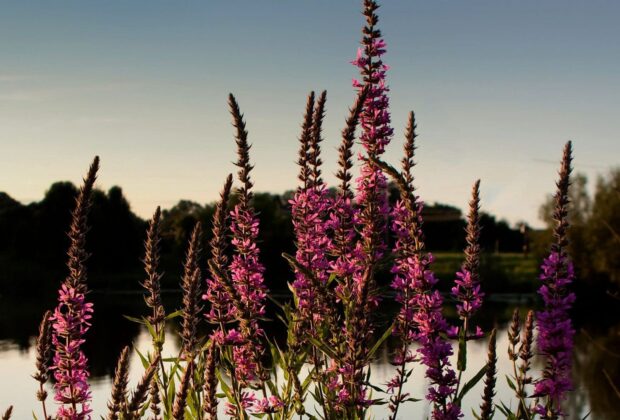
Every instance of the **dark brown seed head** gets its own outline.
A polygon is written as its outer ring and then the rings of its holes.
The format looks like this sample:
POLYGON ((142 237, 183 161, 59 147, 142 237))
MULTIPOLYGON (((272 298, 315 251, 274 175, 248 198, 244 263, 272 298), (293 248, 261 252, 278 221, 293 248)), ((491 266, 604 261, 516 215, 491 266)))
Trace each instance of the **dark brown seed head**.
POLYGON ((191 356, 197 344, 197 330, 202 308, 201 302, 201 271, 199 267, 199 259, 201 251, 201 239, 202 233, 201 224, 197 223, 192 233, 187 253, 182 283, 183 297, 183 304, 181 336, 183 341, 183 354, 186 358, 191 356))
POLYGON ((336 176, 340 181, 340 192, 344 198, 353 199, 353 194, 350 183, 352 176, 350 171, 353 165, 352 159, 353 155, 353 147, 355 139, 355 133, 368 91, 367 86, 360 91, 353 106, 349 111, 345 127, 342 131, 342 141, 339 150, 339 169, 336 176))
POLYGON ((519 358, 521 359, 521 363, 519 369, 521 377, 521 381, 526 384, 531 383, 532 379, 528 374, 533 356, 533 341, 534 319, 534 311, 530 310, 527 315, 527 316, 522 333, 519 352, 519 358))
POLYGON ((154 376, 157 371, 158 365, 160 362, 160 356, 156 355, 147 369, 146 369, 132 394, 131 398, 127 407, 127 412, 130 418, 137 418, 137 412, 139 411, 146 400, 149 390, 151 382, 154 376))
POLYGON ((465 259, 464 268, 470 272, 472 280, 476 285, 479 281, 480 248, 479 241, 481 227, 480 226, 480 217, 479 213, 480 205, 480 196, 479 194, 480 180, 476 180, 472 189, 472 197, 469 203, 469 211, 467 220, 466 235, 466 239, 467 245, 465 251, 465 259))
MULTIPOLYGON (((36 372, 32 377, 42 385, 45 385, 49 379, 50 375, 49 366, 50 368, 52 353, 51 349, 52 343, 52 323, 50 319, 52 315, 52 311, 46 311, 39 328, 39 333, 36 344, 36 372)), ((48 393, 44 390, 37 392, 37 399, 40 401, 44 401, 48 393)))
POLYGON ((555 196, 555 205, 553 217, 555 223, 554 232, 555 243, 552 246, 552 250, 560 254, 565 254, 568 243, 567 233, 568 227, 568 215, 569 197, 568 195, 570 183, 570 175, 572 171, 572 142, 568 141, 564 148, 561 166, 559 173, 559 179, 556 184, 557 188, 555 196))
POLYGON ((322 125, 325 113, 326 91, 323 91, 319 97, 314 111, 309 159, 309 162, 311 171, 312 185, 318 185, 322 183, 321 174, 321 168, 322 162, 320 156, 320 144, 322 141, 322 125))
POLYGON ((253 184, 250 177, 250 173, 253 167, 250 163, 249 156, 249 152, 251 147, 248 142, 248 134, 242 113, 234 96, 229 93, 229 106, 233 119, 233 124, 236 130, 235 136, 237 147, 238 161, 234 164, 239 168, 238 177, 242 185, 238 190, 240 204, 242 208, 248 208, 252 197, 251 191, 253 184))
POLYGON ((309 186, 309 184, 311 173, 309 163, 309 157, 311 145, 313 119, 313 115, 315 96, 313 90, 308 96, 302 127, 302 131, 299 140, 300 144, 299 151, 299 155, 297 163, 300 167, 300 171, 298 177, 301 183, 301 188, 305 188, 309 186))
POLYGON ((414 159, 416 147, 415 142, 415 138, 417 137, 416 130, 417 126, 415 120, 415 115, 412 110, 409 114, 407 127, 405 133, 404 156, 402 160, 402 166, 403 176, 409 189, 413 192, 415 189, 413 184, 414 180, 412 169, 415 165, 414 159))
POLYGON ((519 309, 515 308, 513 312, 512 319, 508 330, 509 346, 508 352, 510 360, 514 361, 517 359, 518 355, 516 351, 516 346, 518 345, 520 338, 520 322, 519 309))
POLYGON ((165 318, 165 312, 161 298, 161 279, 163 276, 159 270, 160 252, 160 245, 161 237, 160 226, 161 210, 158 206, 151 220, 150 220, 145 243, 145 256, 143 261, 146 274, 146 279, 142 284, 146 291, 145 301, 148 307, 152 309, 152 313, 149 317, 149 321, 155 328, 158 332, 165 318))
POLYGON ((115 372, 115 375, 112 387, 111 398, 107 405, 109 410, 108 420, 118 420, 122 408, 126 403, 128 382, 129 360, 128 356, 129 352, 129 347, 127 346, 122 351, 119 358, 115 372))
POLYGON ((497 371, 496 366, 497 362, 496 351, 496 330, 494 329, 491 334, 488 347, 488 351, 487 370, 485 374, 483 397, 483 401, 480 407, 481 411, 480 418, 483 420, 488 420, 493 417, 494 409, 493 399, 495 395, 495 388, 497 371))
POLYGON ((218 351, 214 341, 208 347, 205 364, 204 381, 204 391, 203 412, 207 414, 207 420, 217 420, 217 410, 218 402, 216 394, 218 381, 216 372, 217 366, 218 351))
POLYGON ((191 379, 193 374, 193 363, 188 363, 185 371, 183 375, 179 389, 176 394, 176 395, 172 412, 172 418, 175 420, 185 420, 185 409, 187 400, 187 396, 190 384, 191 379))
POLYGON ((151 398, 150 401, 150 410, 152 414, 150 420, 161 420, 161 411, 160 407, 161 399, 159 392, 159 388, 157 376, 155 374, 151 382, 149 393, 151 398))
MULTIPOLYGON (((223 189, 220 193, 220 201, 217 203, 213 217, 212 238, 210 242, 211 256, 209 264, 214 263, 221 271, 225 271, 228 264, 228 258, 226 254, 226 250, 228 242, 227 238, 228 228, 227 226, 228 214, 227 208, 232 186, 232 175, 228 174, 223 189)), ((211 272, 212 278, 217 278, 216 273, 211 272)))
POLYGON ((85 293, 87 289, 86 282, 87 275, 86 270, 85 263, 89 256, 85 249, 86 241, 86 235, 88 231, 87 216, 91 206, 91 196, 99 166, 99 158, 97 155, 92 163, 77 196, 75 207, 72 213, 72 219, 70 229, 68 235, 70 242, 70 246, 68 252, 68 264, 69 273, 66 279, 66 283, 80 292, 85 293))

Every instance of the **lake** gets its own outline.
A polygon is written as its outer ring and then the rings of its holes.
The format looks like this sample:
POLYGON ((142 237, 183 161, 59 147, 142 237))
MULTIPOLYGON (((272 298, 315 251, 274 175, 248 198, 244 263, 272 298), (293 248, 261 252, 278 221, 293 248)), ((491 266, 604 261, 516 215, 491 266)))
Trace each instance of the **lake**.
MULTIPOLYGON (((25 298, 0 298, 0 410, 14 404, 14 419, 32 419, 32 410, 40 414, 40 404, 36 401, 35 394, 38 385, 30 376, 34 371, 34 342, 43 310, 54 306, 54 302, 37 296, 25 298)), ((90 362, 94 418, 105 415, 113 371, 118 355, 124 346, 133 343, 136 348, 146 351, 150 346, 150 336, 141 326, 126 319, 122 315, 141 316, 146 310, 140 295, 134 294, 93 293, 89 296, 96 306, 92 327, 87 336, 86 352, 90 362)), ((566 402, 566 409, 572 419, 582 418, 591 411, 589 419, 617 419, 620 401, 607 381, 607 377, 618 383, 620 368, 620 322, 610 326, 591 328, 586 324, 578 326, 574 359, 574 375, 575 391, 566 402)), ((512 372, 512 366, 507 357, 507 322, 514 307, 514 295, 509 298, 496 297, 495 302, 489 302, 484 309, 484 317, 478 321, 487 332, 495 325, 498 329, 497 351, 499 373, 496 399, 514 407, 515 401, 504 377, 512 372)), ((382 348, 371 368, 374 383, 385 384, 395 372, 388 358, 395 344, 389 340, 382 348)), ((469 342, 467 380, 485 364, 487 346, 485 340, 469 342)), ((423 398, 426 385, 422 368, 416 368, 406 389, 416 398, 423 398)), ((403 418, 427 418, 425 402, 407 403, 401 412, 403 418)), ((482 388, 482 382, 464 399, 465 418, 472 418, 471 409, 479 407, 482 388)), ((135 385, 143 369, 135 351, 131 361, 131 383, 135 385)), ((179 342, 169 334, 163 356, 177 356, 179 342)), ((171 293, 165 296, 169 310, 178 307, 179 295, 171 293)), ((275 320, 268 328, 268 334, 279 335, 284 331, 275 320)), ((374 418, 386 418, 386 406, 373 409, 374 418)), ((521 298, 523 307, 528 307, 527 301, 534 296, 526 296, 521 298)), ((535 361, 533 368, 535 373, 541 369, 539 361, 535 361)), ((54 405, 49 396, 47 404, 54 405)), ((503 418, 498 412, 495 418, 503 418)))

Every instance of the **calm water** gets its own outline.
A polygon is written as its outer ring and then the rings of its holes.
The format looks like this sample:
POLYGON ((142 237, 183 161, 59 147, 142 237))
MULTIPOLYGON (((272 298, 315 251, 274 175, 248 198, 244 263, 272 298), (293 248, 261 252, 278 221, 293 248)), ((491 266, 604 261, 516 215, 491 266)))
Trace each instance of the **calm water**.
MULTIPOLYGON (((30 376, 34 371, 34 341, 38 324, 44 309, 53 307, 54 302, 43 302, 39 299, 0 299, 0 410, 14 404, 14 418, 18 420, 32 418, 32 409, 37 413, 41 410, 35 398, 37 384, 30 376)), ((122 347, 132 343, 139 349, 146 350, 151 346, 148 333, 137 325, 125 319, 123 315, 140 316, 144 310, 144 305, 140 298, 134 295, 107 295, 92 293, 91 298, 95 303, 95 316, 92 328, 89 332, 86 350, 91 364, 94 417, 105 414, 111 383, 112 370, 122 347)), ((594 332, 586 328, 578 333, 576 344, 574 377, 576 389, 565 406, 572 418, 582 418, 591 410, 590 419, 620 419, 620 401, 608 384, 604 372, 618 384, 620 376, 620 325, 594 332)), ((494 325, 498 325, 498 387, 496 400, 515 405, 511 392, 506 384, 505 376, 512 371, 512 365, 508 362, 506 352, 507 348, 506 323, 514 305, 504 303, 489 304, 486 309, 486 318, 479 320, 482 327, 488 331, 494 325)), ((393 343, 387 342, 372 367, 373 383, 385 384, 395 371, 388 361, 393 343)), ((466 380, 483 366, 486 360, 486 344, 481 341, 469 344, 468 369, 465 376, 466 380)), ((407 391, 417 398, 423 398, 425 386, 422 369, 418 367, 410 380, 407 391)), ((465 418, 472 418, 471 409, 479 406, 482 387, 482 382, 464 399, 465 418)), ((426 403, 408 403, 402 413, 402 418, 427 418, 426 403)), ((131 363, 132 368, 131 379, 134 385, 142 372, 138 357, 134 353, 131 363)), ((178 354, 178 344, 170 334, 163 354, 172 356, 178 354)), ((386 418, 386 408, 376 408, 373 412, 376 419, 386 418)), ((283 334, 274 321, 271 334, 283 334)), ((170 296, 170 308, 177 306, 176 296, 170 296)), ((533 369, 540 369, 540 364, 536 362, 533 369)), ((498 413, 495 418, 503 418, 498 413)))

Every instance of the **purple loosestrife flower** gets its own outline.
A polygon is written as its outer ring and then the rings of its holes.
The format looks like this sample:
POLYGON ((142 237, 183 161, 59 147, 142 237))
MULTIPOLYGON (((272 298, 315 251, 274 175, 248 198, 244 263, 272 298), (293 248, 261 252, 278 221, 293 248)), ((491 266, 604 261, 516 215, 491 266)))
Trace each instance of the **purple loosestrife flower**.
POLYGON ((331 271, 340 280, 336 288, 336 296, 342 301, 349 301, 351 297, 351 279, 355 269, 354 260, 361 259, 361 255, 354 254, 356 234, 354 223, 358 211, 353 204, 354 195, 350 183, 352 178, 351 169, 353 165, 352 159, 353 155, 352 150, 355 138, 355 133, 364 104, 368 89, 360 91, 346 121, 346 125, 342 132, 342 140, 339 150, 339 169, 336 175, 340 182, 336 197, 333 204, 329 215, 330 219, 330 226, 333 236, 330 253, 336 259, 330 263, 331 271))
MULTIPOLYGON (((362 128, 361 143, 370 159, 377 158, 383 153, 393 134, 393 130, 390 125, 389 100, 387 94, 389 90, 386 84, 385 77, 388 66, 384 65, 381 58, 385 52, 385 42, 381 37, 381 33, 376 27, 379 18, 375 13, 379 6, 372 0, 364 0, 364 14, 366 18, 366 25, 363 30, 362 48, 358 49, 357 58, 351 62, 360 69, 362 81, 354 80, 353 84, 358 90, 367 89, 360 120, 362 128)), ((384 173, 371 161, 364 161, 361 170, 361 176, 357 179, 358 195, 357 199, 361 209, 359 223, 362 239, 361 246, 370 264, 374 264, 382 256, 385 249, 384 236, 386 229, 386 218, 389 211, 387 201, 387 183, 384 173)))
POLYGON ((466 340, 468 337, 468 323, 470 319, 481 307, 484 295, 480 288, 479 279, 479 267, 480 249, 479 242, 480 228, 479 205, 480 200, 479 195, 480 180, 474 183, 472 191, 472 198, 469 204, 468 224, 466 230, 467 234, 466 239, 467 245, 465 251, 466 258, 459 272, 456 273, 455 285, 451 290, 453 297, 459 302, 457 305, 457 312, 464 323, 463 326, 466 340))
POLYGON ((91 202, 91 195, 99 164, 99 158, 95 157, 77 197, 75 209, 73 210, 71 227, 69 232, 70 246, 68 252, 68 262, 69 274, 59 290, 58 304, 50 319, 53 323, 52 342, 54 347, 53 366, 55 385, 55 399, 60 405, 57 412, 58 419, 74 420, 89 419, 91 410, 89 404, 91 396, 88 380, 88 361, 81 348, 84 341, 84 335, 89 328, 93 310, 92 303, 86 302, 85 296, 87 292, 85 263, 88 255, 85 249, 85 238, 88 230, 87 217, 91 202))
POLYGON ((312 115, 314 92, 309 95, 300 141, 300 157, 298 162, 300 166, 299 180, 302 184, 297 190, 293 198, 289 201, 291 205, 292 217, 297 249, 296 254, 296 261, 304 270, 296 269, 295 280, 292 285, 298 299, 299 322, 309 323, 308 327, 314 329, 316 325, 322 321, 328 311, 327 302, 323 299, 321 290, 317 290, 325 285, 329 276, 329 263, 327 259, 327 253, 331 245, 327 232, 329 227, 328 212, 331 206, 331 201, 325 184, 320 177, 320 155, 321 129, 326 93, 322 92, 317 103, 314 119, 312 115), (310 279, 308 273, 312 275, 310 279))
POLYGON ((536 407, 536 412, 544 418, 556 418, 563 415, 561 403, 567 392, 572 389, 571 376, 571 365, 574 331, 569 315, 569 311, 575 299, 575 295, 568 288, 574 279, 574 269, 567 253, 568 240, 567 236, 568 222, 567 218, 569 201, 568 192, 570 184, 572 153, 572 145, 569 141, 565 147, 555 197, 555 207, 553 217, 555 223, 554 232, 554 242, 551 247, 550 255, 542 263, 540 278, 542 283, 539 292, 544 302, 544 309, 537 314, 538 350, 546 359, 542 377, 535 383, 535 395, 542 398, 543 402, 536 407))
POLYGON ((426 367, 426 377, 431 381, 426 398, 433 403, 432 419, 456 419, 462 416, 459 406, 448 401, 448 397, 453 394, 457 382, 455 371, 451 368, 448 357, 452 355, 452 348, 445 338, 449 326, 442 314, 443 297, 434 287, 438 280, 430 269, 433 259, 431 253, 425 254, 422 227, 422 204, 414 192, 412 169, 415 146, 415 119, 411 112, 406 135, 405 156, 402 162, 402 172, 376 159, 375 163, 395 179, 401 195, 392 212, 392 230, 396 237, 394 252, 396 257, 392 271, 395 276, 391 285, 396 293, 396 300, 402 305, 394 325, 394 334, 401 338, 403 345, 397 353, 394 361, 399 367, 395 378, 388 383, 389 390, 396 393, 390 400, 393 419, 403 398, 401 392, 406 376, 406 363, 413 360, 414 356, 408 351, 409 343, 416 342, 421 346, 417 351, 421 361, 426 367))
MULTIPOLYGON (((446 401, 453 392, 456 384, 456 376, 450 365, 448 358, 452 353, 452 347, 444 337, 447 331, 448 325, 442 314, 442 308, 443 300, 440 293, 434 288, 438 280, 428 266, 434 261, 431 254, 424 255, 420 253, 406 258, 397 262, 393 270, 396 275, 392 285, 397 292, 397 299, 402 305, 397 321, 396 333, 402 336, 403 340, 418 342, 421 347, 417 350, 420 355, 421 362, 427 367, 426 376, 431 382, 426 398, 434 404, 432 419, 455 419, 461 417, 460 408, 446 401)), ((400 230, 407 224, 400 221, 410 217, 404 215, 403 207, 400 202, 393 211, 395 228, 400 230)), ((396 362, 400 361, 398 357, 410 360, 412 355, 404 352, 398 355, 396 362)), ((418 203, 418 213, 423 206, 418 203)))
POLYGON ((249 152, 250 146, 247 140, 247 133, 241 112, 232 93, 229 97, 229 103, 236 131, 236 141, 238 148, 238 160, 235 165, 239 167, 238 176, 242 186, 237 189, 239 201, 230 214, 231 220, 232 245, 234 251, 230 268, 231 278, 245 313, 245 320, 241 324, 241 334, 244 340, 242 345, 233 348, 233 358, 236 364, 235 371, 241 383, 247 383, 260 378, 263 374, 260 359, 263 349, 260 339, 265 334, 258 323, 258 319, 264 316, 267 290, 264 284, 264 267, 259 259, 259 250, 256 243, 259 232, 259 222, 251 204, 252 194, 251 189, 253 184, 250 178, 250 174, 252 167, 249 161, 249 152))
POLYGON ((211 252, 211 257, 209 261, 210 275, 206 281, 206 291, 202 298, 209 303, 209 311, 205 315, 209 322, 220 325, 220 333, 224 334, 224 324, 233 320, 237 317, 236 310, 233 300, 226 286, 222 273, 227 273, 229 261, 227 254, 228 214, 227 208, 232 186, 232 175, 228 175, 225 182, 224 187, 220 195, 220 200, 217 204, 213 218, 212 237, 210 242, 211 252))
POLYGON ((272 394, 271 396, 263 398, 260 400, 258 400, 254 403, 253 408, 254 413, 259 414, 264 414, 275 413, 282 410, 284 404, 280 398, 272 394))
MULTIPOLYGON (((363 30, 362 45, 352 63, 360 70, 362 81, 354 80, 353 84, 360 96, 364 91, 364 96, 360 117, 362 129, 361 140, 366 156, 359 155, 363 162, 357 182, 357 203, 358 209, 352 223, 360 234, 352 252, 339 253, 334 269, 336 273, 342 275, 345 287, 337 288, 337 293, 345 305, 344 354, 339 361, 339 371, 343 388, 338 391, 341 409, 347 411, 342 415, 363 416, 364 409, 371 404, 364 385, 364 369, 368 363, 366 344, 372 339, 373 323, 369 314, 377 307, 379 300, 374 279, 374 273, 377 263, 385 252, 386 221, 389 210, 387 199, 387 181, 382 171, 373 161, 383 153, 392 136, 385 78, 386 67, 380 59, 385 52, 385 44, 377 27, 378 17, 375 12, 379 6, 372 0, 365 0, 363 13, 367 22, 363 30)), ((341 241, 349 233, 347 217, 353 216, 348 210, 349 198, 345 192, 349 182, 342 179, 345 189, 338 203, 336 220, 345 224, 336 227, 337 240, 341 241)), ((345 139, 344 149, 345 155, 351 152, 345 139)), ((345 174, 349 171, 345 164, 345 174)), ((349 157, 344 155, 345 163, 349 157)))

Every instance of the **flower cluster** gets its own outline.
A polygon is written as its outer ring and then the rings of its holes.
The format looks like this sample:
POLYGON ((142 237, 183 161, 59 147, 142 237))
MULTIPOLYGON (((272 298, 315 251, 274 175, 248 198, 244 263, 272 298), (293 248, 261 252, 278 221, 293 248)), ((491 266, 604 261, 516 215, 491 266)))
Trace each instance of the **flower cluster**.
MULTIPOLYGON (((417 350, 420 355, 420 360, 426 367, 426 376, 430 381, 431 385, 426 396, 428 400, 434 403, 433 419, 455 419, 460 417, 460 407, 446 401, 453 392, 456 384, 456 376, 448 359, 452 354, 452 346, 444 337, 447 331, 448 325, 442 314, 443 299, 438 291, 433 289, 438 280, 428 266, 433 262, 433 255, 427 255, 415 255, 399 262, 396 268, 398 273, 392 285, 396 290, 407 291, 406 311, 402 310, 398 317, 407 322, 408 330, 401 332, 406 338, 419 343, 421 347, 417 350)), ((404 294, 400 294, 399 299, 403 300, 404 294)))
POLYGON ((539 290, 544 302, 544 309, 537 314, 538 346, 539 353, 545 357, 546 361, 542 376, 535 384, 535 394, 545 400, 535 408, 543 418, 556 418, 562 414, 561 402, 566 394, 571 388, 571 367, 574 331, 569 313, 576 296, 567 288, 574 281, 574 268, 566 252, 568 244, 567 234, 568 224, 567 220, 569 199, 568 194, 570 179, 572 156, 572 145, 569 141, 565 147, 558 181, 553 218, 555 222, 554 234, 555 240, 551 248, 551 253, 542 263, 540 278, 542 285, 539 290))
POLYGON ((316 287, 323 287, 328 280, 330 266, 327 257, 327 252, 330 247, 330 240, 327 234, 328 225, 325 221, 327 212, 331 206, 331 202, 324 184, 298 191, 290 202, 292 211, 292 217, 297 246, 296 259, 307 271, 312 277, 305 273, 298 270, 295 274, 295 280, 293 284, 298 301, 298 308, 305 317, 310 317, 314 323, 320 322, 326 312, 325 303, 319 296, 320 291, 316 287))
POLYGON ((451 290, 453 297, 459 302, 457 305, 457 312, 461 318, 471 318, 475 312, 479 310, 482 305, 482 299, 484 295, 480 288, 479 284, 475 282, 472 273, 467 268, 463 268, 458 272, 456 274, 455 285, 451 290))
MULTIPOLYGON (((393 136, 386 79, 387 66, 381 61, 387 47, 377 27, 376 1, 364 0, 365 23, 361 46, 353 63, 363 76, 352 83, 359 94, 346 123, 339 152, 338 188, 334 194, 322 179, 320 149, 326 94, 309 94, 300 140, 298 189, 289 201, 296 247, 295 257, 283 254, 293 267, 292 300, 280 305, 287 330, 286 345, 267 337, 261 323, 267 312, 267 291, 259 247, 259 219, 253 205, 250 152, 244 118, 232 93, 229 97, 237 147, 238 186, 233 194, 231 174, 227 178, 213 217, 208 274, 204 284, 200 265, 201 243, 200 223, 193 230, 184 268, 181 332, 182 347, 177 358, 161 357, 168 324, 178 313, 166 314, 162 303, 159 265, 160 209, 155 212, 147 234, 145 263, 148 316, 142 320, 151 334, 154 353, 141 354, 145 370, 133 393, 128 390, 129 347, 121 353, 112 389, 108 419, 138 418, 150 410, 150 418, 184 418, 189 412, 211 420, 217 418, 219 400, 226 397, 225 415, 245 420, 253 416, 274 420, 307 417, 365 419, 373 405, 388 404, 391 420, 396 420, 401 405, 412 400, 404 385, 414 372, 413 362, 423 365, 427 382, 426 395, 432 420, 459 420, 463 395, 485 376, 480 419, 490 419, 496 409, 511 418, 560 418, 562 400, 570 389, 571 356, 575 332, 568 314, 576 297, 569 289, 575 273, 567 252, 567 210, 572 144, 566 145, 556 197, 554 243, 541 269, 539 293, 545 303, 536 320, 531 310, 521 331, 518 310, 509 329, 509 359, 513 362, 515 385, 508 379, 519 401, 514 415, 508 406, 493 403, 497 373, 496 330, 491 331, 487 365, 465 383, 467 340, 482 337, 482 329, 468 325, 484 301, 479 278, 480 249, 479 182, 475 183, 468 217, 465 259, 450 291, 462 324, 450 327, 442 311, 444 302, 431 267, 435 258, 424 246, 422 203, 414 186, 415 116, 410 112, 400 170, 380 160, 393 136), (399 344, 391 359, 396 373, 388 382, 383 396, 370 381, 370 364, 383 343, 392 334, 399 344), (381 334, 375 334, 378 325, 373 316, 382 301, 377 282, 386 264, 391 264, 391 287, 398 309, 393 323, 381 334), (351 185, 357 122, 362 126, 360 164, 356 195, 351 185), (536 325, 538 353, 546 359, 540 380, 530 376, 536 325), (388 200, 387 176, 394 180, 400 195, 392 208, 388 200), (199 323, 205 319, 211 324, 206 343, 199 342, 199 323), (456 368, 449 362, 454 350, 448 338, 459 338, 456 368), (305 412, 312 404, 308 395, 313 395, 317 413, 305 412), (532 396, 527 388, 532 384, 536 387, 532 396)), ((44 316, 37 345, 38 398, 47 419, 45 386, 51 371, 55 379, 55 399, 59 404, 56 418, 63 420, 91 419, 88 361, 82 349, 93 313, 93 305, 87 301, 85 235, 88 230, 86 216, 99 162, 96 158, 77 199, 70 231, 69 274, 59 290, 57 308, 44 316)))
POLYGON ((52 342, 56 349, 53 361, 54 377, 56 381, 55 388, 55 400, 62 404, 58 410, 58 416, 63 419, 86 419, 91 411, 88 403, 91 397, 88 381, 89 376, 87 359, 80 347, 85 341, 83 337, 90 326, 90 321, 93 311, 92 303, 86 303, 84 293, 63 284, 59 292, 59 301, 52 318, 53 333, 52 342))
POLYGON ((295 269, 295 279, 292 284, 297 298, 297 309, 300 323, 305 321, 308 325, 301 325, 296 329, 307 328, 313 330, 324 318, 329 309, 322 293, 329 275, 328 251, 332 245, 328 235, 329 225, 329 214, 332 204, 326 185, 321 179, 320 156, 321 131, 326 95, 324 90, 314 108, 314 91, 309 96, 300 140, 299 163, 300 169, 299 179, 301 183, 293 198, 289 201, 297 249, 296 260, 300 267, 295 269))
MULTIPOLYGON (((568 313, 575 299, 575 295, 566 291, 567 286, 571 284, 574 278, 574 271, 573 266, 566 256, 553 251, 544 261, 541 268, 542 272, 540 278, 543 284, 539 290, 545 305, 545 309, 537 314, 538 330, 537 342, 540 353, 547 357, 543 378, 536 383, 535 390, 536 395, 546 396, 558 407, 564 396, 572 388, 571 377, 571 364, 574 330, 568 313)), ((538 410, 540 415, 547 415, 548 408, 540 406, 538 410)))
POLYGON ((256 244, 259 231, 259 222, 252 209, 237 205, 231 212, 231 231, 233 238, 231 242, 235 250, 230 267, 231 277, 243 304, 251 315, 255 317, 262 317, 265 313, 266 290, 263 277, 264 267, 259 260, 259 250, 256 244))

